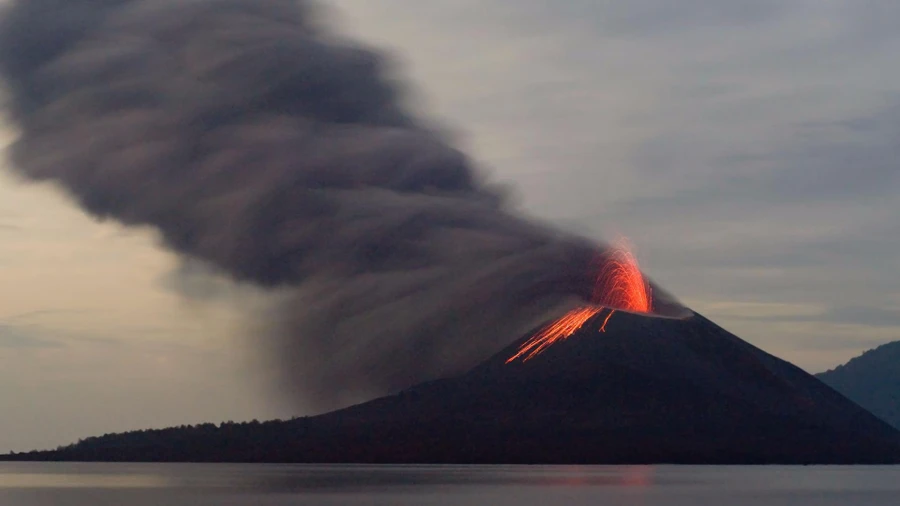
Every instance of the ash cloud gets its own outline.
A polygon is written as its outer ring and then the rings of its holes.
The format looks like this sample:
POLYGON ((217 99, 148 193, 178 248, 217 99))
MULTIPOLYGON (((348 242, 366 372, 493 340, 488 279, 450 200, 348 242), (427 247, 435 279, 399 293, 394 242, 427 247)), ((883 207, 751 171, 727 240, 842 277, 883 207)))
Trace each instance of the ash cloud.
POLYGON ((284 0, 29 0, 9 2, 0 29, 0 66, 7 90, 10 114, 20 132, 11 150, 14 171, 32 180, 58 182, 86 210, 98 218, 157 229, 167 247, 224 272, 237 281, 248 282, 280 292, 284 296, 260 345, 271 346, 288 389, 300 399, 327 408, 461 371, 505 345, 549 314, 591 294, 588 266, 601 249, 593 243, 524 220, 509 212, 499 194, 485 185, 467 157, 403 108, 402 88, 391 79, 385 57, 327 30, 307 3, 284 0))
POLYGON ((186 300, 211 303, 216 302, 231 302, 235 304, 242 304, 241 289, 242 287, 231 282, 217 270, 192 257, 182 257, 175 268, 168 271, 157 279, 157 286, 166 291, 176 294, 186 300))

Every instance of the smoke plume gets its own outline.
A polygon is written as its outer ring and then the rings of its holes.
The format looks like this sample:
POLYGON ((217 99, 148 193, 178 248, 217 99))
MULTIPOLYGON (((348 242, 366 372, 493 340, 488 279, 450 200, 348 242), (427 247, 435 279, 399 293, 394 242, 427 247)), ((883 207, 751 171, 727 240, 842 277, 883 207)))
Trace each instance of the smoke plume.
POLYGON ((589 264, 600 251, 596 245, 512 215, 499 194, 485 186, 468 158, 404 109, 401 89, 391 80, 383 57, 326 29, 307 3, 290 0, 22 0, 9 2, 0 29, 0 69, 5 83, 9 114, 20 134, 11 151, 14 170, 31 180, 56 182, 94 217, 155 228, 168 248, 217 268, 234 279, 285 292, 285 296, 260 342, 273 347, 288 384, 299 396, 329 407, 461 371, 492 353, 571 300, 590 296, 589 264))

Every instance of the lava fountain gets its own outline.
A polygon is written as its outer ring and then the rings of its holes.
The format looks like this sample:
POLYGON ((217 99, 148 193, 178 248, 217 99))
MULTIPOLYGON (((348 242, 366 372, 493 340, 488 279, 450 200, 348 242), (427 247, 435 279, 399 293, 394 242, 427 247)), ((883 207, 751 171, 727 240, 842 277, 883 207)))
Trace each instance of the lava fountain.
POLYGON ((538 355, 554 344, 568 338, 598 314, 608 311, 599 331, 604 332, 607 324, 617 309, 639 313, 650 313, 652 309, 652 290, 641 272, 636 258, 626 240, 621 239, 616 246, 609 250, 597 263, 597 274, 591 300, 591 304, 574 309, 545 327, 522 345, 514 356, 508 359, 507 364, 521 358, 523 363, 538 355))

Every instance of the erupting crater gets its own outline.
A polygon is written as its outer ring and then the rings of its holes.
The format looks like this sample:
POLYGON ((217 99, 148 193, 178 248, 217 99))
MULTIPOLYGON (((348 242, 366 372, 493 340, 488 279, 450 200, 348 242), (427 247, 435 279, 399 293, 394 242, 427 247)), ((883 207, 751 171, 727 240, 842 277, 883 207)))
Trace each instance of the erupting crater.
POLYGON ((651 285, 642 274, 637 260, 627 240, 621 239, 600 257, 595 264, 595 282, 590 304, 574 309, 543 328, 524 343, 506 363, 510 363, 520 359, 524 362, 535 357, 557 342, 564 341, 597 315, 607 313, 599 331, 605 332, 606 325, 617 310, 652 315, 654 309, 651 285))

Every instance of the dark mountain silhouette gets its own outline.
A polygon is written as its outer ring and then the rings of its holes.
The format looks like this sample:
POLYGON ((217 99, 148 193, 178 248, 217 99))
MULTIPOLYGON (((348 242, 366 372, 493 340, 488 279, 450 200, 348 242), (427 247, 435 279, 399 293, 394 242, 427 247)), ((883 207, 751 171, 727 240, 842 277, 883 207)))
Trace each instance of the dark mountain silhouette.
POLYGON ((618 312, 602 334, 597 318, 573 336, 530 361, 505 363, 521 343, 515 343, 464 375, 422 384, 395 395, 327 414, 281 422, 210 425, 95 437, 56 451, 6 457, 30 460, 325 462, 532 463, 893 463, 900 462, 900 433, 800 369, 752 346, 697 314, 683 319, 648 317, 618 312))
POLYGON ((900 429, 900 340, 880 346, 865 353, 836 368, 817 375, 819 379, 872 413, 895 427, 900 429))

